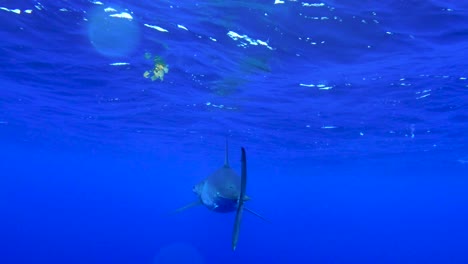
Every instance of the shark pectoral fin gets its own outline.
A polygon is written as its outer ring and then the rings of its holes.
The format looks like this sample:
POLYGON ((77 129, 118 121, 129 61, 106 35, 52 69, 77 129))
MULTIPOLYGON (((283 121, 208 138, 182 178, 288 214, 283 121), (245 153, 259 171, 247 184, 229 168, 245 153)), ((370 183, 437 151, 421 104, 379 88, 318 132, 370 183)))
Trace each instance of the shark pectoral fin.
POLYGON ((271 223, 270 221, 261 215, 254 211, 253 211, 250 209, 246 207, 244 207, 245 210, 249 212, 263 220, 269 223, 271 223))
POLYGON ((233 233, 232 242, 232 250, 235 251, 235 248, 236 250, 239 235, 241 219, 242 219, 243 209, 244 206, 240 199, 239 203, 239 207, 238 205, 236 216, 233 233))
POLYGON ((240 193, 238 201, 238 206, 234 225, 232 241, 232 248, 233 252, 236 249, 239 235, 241 221, 243 212, 244 204, 245 199, 247 174, 246 167, 246 155, 245 150, 243 147, 241 150, 242 154, 241 159, 242 163, 241 168, 241 186, 240 193))
POLYGON ((168 214, 171 215, 176 214, 186 210, 188 209, 202 204, 201 200, 196 200, 198 201, 195 201, 182 207, 175 210, 168 214))

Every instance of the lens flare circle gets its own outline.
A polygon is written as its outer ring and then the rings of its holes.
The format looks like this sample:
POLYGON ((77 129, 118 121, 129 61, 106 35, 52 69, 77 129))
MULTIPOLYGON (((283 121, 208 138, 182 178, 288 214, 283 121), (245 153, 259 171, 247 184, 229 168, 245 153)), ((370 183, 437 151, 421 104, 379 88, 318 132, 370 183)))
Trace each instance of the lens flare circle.
POLYGON ((100 6, 93 9, 89 12, 88 36, 90 41, 96 50, 102 55, 110 57, 123 57, 132 53, 136 48, 139 42, 140 34, 139 28, 137 23, 129 11, 118 7, 108 7, 100 6))
POLYGON ((156 264, 172 264, 176 263, 181 264, 204 264, 205 262, 200 252, 192 245, 178 242, 176 243, 170 244, 164 247, 162 247, 156 256, 153 263, 156 264))

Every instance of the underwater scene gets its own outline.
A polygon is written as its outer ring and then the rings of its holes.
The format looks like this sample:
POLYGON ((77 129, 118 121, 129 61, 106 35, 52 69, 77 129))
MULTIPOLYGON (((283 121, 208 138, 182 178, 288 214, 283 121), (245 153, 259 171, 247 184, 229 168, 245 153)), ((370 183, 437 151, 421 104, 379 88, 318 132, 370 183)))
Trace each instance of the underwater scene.
POLYGON ((192 0, 116 1, 74 0, 0 0, 0 264, 41 263, 62 264, 273 263, 379 264, 408 263, 468 264, 468 0, 416 0, 358 1, 270 0, 248 1, 192 0))

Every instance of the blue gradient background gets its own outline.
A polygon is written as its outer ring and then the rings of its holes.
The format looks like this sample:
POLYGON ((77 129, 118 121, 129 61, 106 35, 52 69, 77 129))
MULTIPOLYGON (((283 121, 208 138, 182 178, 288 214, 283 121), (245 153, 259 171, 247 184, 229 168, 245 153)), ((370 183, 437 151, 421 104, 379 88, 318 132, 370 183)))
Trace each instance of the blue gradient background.
POLYGON ((99 4, 88 1, 0 1, 0 160, 0 264, 31 263, 468 263, 468 71, 468 1, 330 1, 316 2, 212 1, 116 1, 99 4), (231 252, 230 245, 234 214, 216 214, 200 206, 169 217, 170 211, 193 201, 192 186, 223 164, 225 136, 230 140, 231 165, 239 172, 240 146, 247 148, 249 207, 272 221, 268 224, 250 214, 244 215, 237 252, 231 252), (105 16, 106 6, 132 15, 131 27, 114 32, 123 38, 114 53, 100 53, 90 41, 89 27, 94 14, 105 16), (142 74, 153 66, 143 55, 147 52, 162 57, 170 67, 163 81, 145 79, 142 74), (255 44, 228 36, 229 31, 248 36, 255 44), (144 24, 168 30, 163 33, 144 24), (165 250, 178 245, 174 254, 165 250))

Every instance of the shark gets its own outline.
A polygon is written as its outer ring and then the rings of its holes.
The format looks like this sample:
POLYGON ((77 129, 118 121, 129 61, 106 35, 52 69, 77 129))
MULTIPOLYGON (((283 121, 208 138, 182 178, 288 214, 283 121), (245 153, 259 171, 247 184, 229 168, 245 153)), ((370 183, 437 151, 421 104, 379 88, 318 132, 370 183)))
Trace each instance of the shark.
POLYGON ((241 173, 240 177, 229 165, 228 148, 228 142, 226 139, 225 159, 223 165, 207 177, 194 186, 192 190, 197 196, 197 200, 189 204, 174 211, 174 214, 199 205, 203 205, 211 211, 222 213, 236 212, 236 213, 232 236, 232 251, 236 250, 239 236, 241 222, 244 210, 249 212, 267 222, 269 221, 259 214, 245 207, 245 202, 251 199, 246 195, 247 175, 247 164, 246 151, 244 147, 241 148, 241 173))

